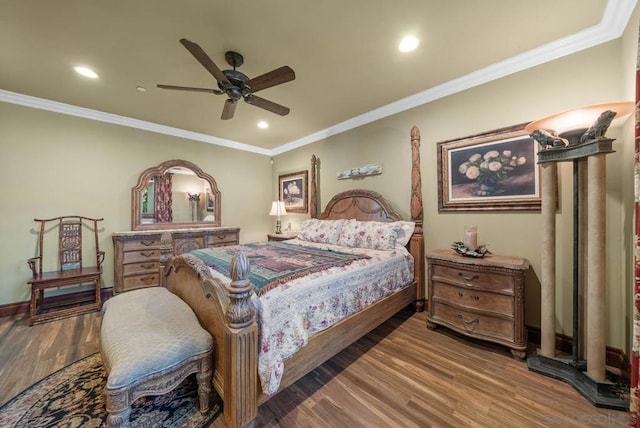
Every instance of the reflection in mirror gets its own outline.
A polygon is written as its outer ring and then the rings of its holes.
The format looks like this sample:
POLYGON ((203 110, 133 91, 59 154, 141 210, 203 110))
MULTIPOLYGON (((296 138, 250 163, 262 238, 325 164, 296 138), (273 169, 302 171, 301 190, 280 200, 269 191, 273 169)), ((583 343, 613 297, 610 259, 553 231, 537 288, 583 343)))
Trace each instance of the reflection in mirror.
POLYGON ((132 230, 180 228, 184 227, 203 227, 220 226, 220 193, 213 177, 205 173, 197 166, 187 161, 179 160, 171 160, 143 172, 138 181, 138 185, 132 189, 132 230))

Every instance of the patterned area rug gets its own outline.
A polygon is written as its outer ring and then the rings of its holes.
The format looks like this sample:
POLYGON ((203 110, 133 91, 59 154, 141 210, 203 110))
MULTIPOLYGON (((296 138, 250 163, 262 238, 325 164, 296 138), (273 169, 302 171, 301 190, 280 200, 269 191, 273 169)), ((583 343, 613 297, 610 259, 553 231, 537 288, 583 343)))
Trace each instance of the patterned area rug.
MULTIPOLYGON (((106 383, 106 376, 99 352, 70 365, 56 372, 28 388, 0 408, 0 427, 79 427, 88 428, 105 426, 106 414, 103 390, 106 383)), ((209 413, 203 416, 199 411, 197 385, 195 374, 190 376, 177 388, 162 396, 142 397, 133 403, 130 419, 131 427, 205 427, 210 425, 221 412, 221 401, 214 392, 214 402, 209 413)))

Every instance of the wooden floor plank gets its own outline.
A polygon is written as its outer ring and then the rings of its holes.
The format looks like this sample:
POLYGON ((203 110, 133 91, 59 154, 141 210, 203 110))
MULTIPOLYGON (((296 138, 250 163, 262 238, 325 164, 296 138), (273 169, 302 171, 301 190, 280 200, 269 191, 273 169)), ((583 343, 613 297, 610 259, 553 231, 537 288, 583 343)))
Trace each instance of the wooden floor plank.
MULTIPOLYGON (((529 371, 525 362, 514 360, 506 348, 464 338, 443 328, 428 330, 425 326, 427 314, 405 310, 336 356, 272 398, 260 407, 256 425, 260 427, 439 427, 579 427, 596 426, 627 427, 627 412, 596 408, 568 384, 529 371)), ((99 351, 100 313, 96 312, 29 327, 25 316, 0 318, 0 404, 4 403, 36 381, 77 360, 99 351)), ((222 417, 211 426, 223 428, 222 417)))

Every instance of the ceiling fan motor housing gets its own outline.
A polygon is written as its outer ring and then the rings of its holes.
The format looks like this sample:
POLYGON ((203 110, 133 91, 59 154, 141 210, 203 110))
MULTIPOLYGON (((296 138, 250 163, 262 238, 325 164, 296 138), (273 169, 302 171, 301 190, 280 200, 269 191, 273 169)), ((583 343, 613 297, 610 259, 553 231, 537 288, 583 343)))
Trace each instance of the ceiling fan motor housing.
POLYGON ((239 71, 235 70, 225 70, 221 72, 227 77, 231 85, 226 84, 226 82, 218 82, 218 87, 229 96, 229 98, 235 101, 250 94, 250 90, 249 86, 244 83, 250 79, 245 74, 239 71))

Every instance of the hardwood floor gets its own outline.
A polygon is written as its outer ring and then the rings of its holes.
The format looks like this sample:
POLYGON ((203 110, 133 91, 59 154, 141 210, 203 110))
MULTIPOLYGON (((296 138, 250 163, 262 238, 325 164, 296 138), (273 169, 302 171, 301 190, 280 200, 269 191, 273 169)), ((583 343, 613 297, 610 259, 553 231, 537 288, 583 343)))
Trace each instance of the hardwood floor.
MULTIPOLYGON (((545 427, 627 426, 627 412, 595 408, 568 384, 528 371, 525 362, 514 360, 506 348, 468 340, 441 328, 432 331, 425 328, 426 313, 413 313, 407 310, 402 312, 261 406, 256 426, 263 427, 545 427)), ((98 351, 100 319, 98 312, 29 327, 26 317, 0 317, 0 405, 36 381, 78 359, 98 351)), ((224 426, 220 418, 213 424, 215 428, 224 426)))

